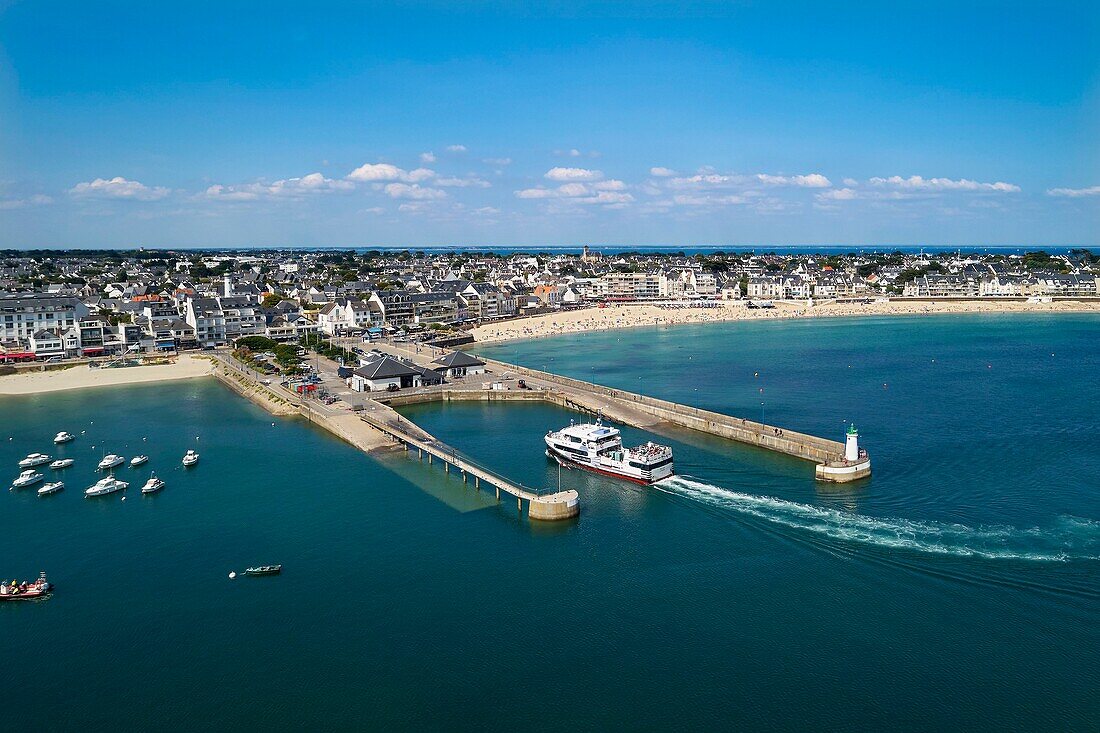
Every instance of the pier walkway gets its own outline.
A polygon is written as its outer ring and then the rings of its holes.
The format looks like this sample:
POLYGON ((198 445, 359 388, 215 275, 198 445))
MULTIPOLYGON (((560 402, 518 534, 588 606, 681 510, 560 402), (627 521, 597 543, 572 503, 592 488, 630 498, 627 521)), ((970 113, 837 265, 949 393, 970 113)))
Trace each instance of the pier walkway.
POLYGON ((361 420, 404 446, 405 450, 416 449, 421 460, 426 454, 429 464, 435 458, 443 463, 445 471, 449 473, 452 466, 460 472, 465 484, 472 475, 475 488, 479 489, 482 481, 495 487, 498 501, 502 491, 516 498, 518 510, 522 511, 522 501, 528 501, 529 518, 549 520, 563 519, 575 516, 579 513, 578 493, 574 490, 545 492, 530 488, 514 482, 458 453, 455 449, 440 441, 405 418, 387 405, 379 404, 376 408, 360 411, 359 416, 361 420))

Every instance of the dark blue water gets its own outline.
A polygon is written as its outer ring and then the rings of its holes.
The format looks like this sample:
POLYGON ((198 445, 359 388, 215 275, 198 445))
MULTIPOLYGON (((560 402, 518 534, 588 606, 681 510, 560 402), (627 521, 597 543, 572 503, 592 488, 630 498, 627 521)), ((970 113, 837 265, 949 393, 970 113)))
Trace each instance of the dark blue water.
MULTIPOLYGON (((209 381, 0 400, 0 466, 38 449, 59 454, 49 441, 57 430, 88 431, 64 450, 77 457, 64 493, 40 500, 29 490, 0 496, 0 576, 49 571, 59 590, 47 603, 0 606, 1 652, 8 661, 3 696, 12 709, 33 709, 42 729, 553 729, 665 728, 1086 730, 1098 717, 1100 589, 1096 365, 1100 355, 1100 318, 944 318, 755 323, 579 335, 501 347, 494 354, 604 382, 744 415, 764 403, 768 421, 838 437, 844 420, 856 420, 876 465, 872 480, 840 488, 814 484, 811 465, 687 432, 668 432, 683 478, 653 490, 566 470, 560 481, 582 492, 583 516, 563 525, 537 526, 491 496, 401 453, 374 460, 300 421, 277 421, 209 381), (81 496, 102 448, 153 457, 126 496, 87 501, 81 496), (279 578, 228 580, 228 571, 268 561, 285 563, 279 578), (142 498, 135 490, 153 468, 169 482, 162 494, 142 498), (191 472, 175 468, 184 450, 197 445, 203 461, 191 472)), ((456 405, 413 408, 408 414, 461 450, 526 484, 553 487, 559 471, 542 456, 541 435, 576 416, 548 405, 456 405)), ((627 428, 628 443, 654 436, 627 428)))

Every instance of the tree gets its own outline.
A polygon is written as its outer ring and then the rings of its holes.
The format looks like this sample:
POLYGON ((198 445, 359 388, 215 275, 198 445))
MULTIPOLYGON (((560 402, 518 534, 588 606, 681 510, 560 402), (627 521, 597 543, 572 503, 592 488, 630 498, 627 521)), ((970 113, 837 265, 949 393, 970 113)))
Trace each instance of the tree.
POLYGON ((272 339, 262 336, 247 336, 236 339, 235 343, 237 347, 247 349, 253 352, 260 352, 273 351, 279 344, 272 339))
POLYGON ((283 299, 280 295, 272 293, 264 296, 262 303, 262 307, 267 308, 272 308, 279 304, 283 299))
POLYGON ((291 368, 299 364, 301 360, 298 356, 296 347, 288 344, 278 344, 272 349, 275 354, 275 359, 283 369, 291 368))

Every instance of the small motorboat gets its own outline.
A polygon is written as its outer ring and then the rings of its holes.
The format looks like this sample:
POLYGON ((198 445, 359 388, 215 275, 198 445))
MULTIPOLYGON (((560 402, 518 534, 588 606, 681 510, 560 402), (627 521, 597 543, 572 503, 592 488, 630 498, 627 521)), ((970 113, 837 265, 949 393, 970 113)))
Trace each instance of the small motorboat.
POLYGON ((108 454, 98 464, 98 470, 107 470, 116 467, 125 461, 124 457, 114 454, 108 454))
POLYGON ((52 469, 57 470, 66 468, 72 466, 75 460, 70 458, 66 458, 64 459, 59 459, 52 462, 49 467, 52 469))
POLYGON ((75 439, 75 435, 65 431, 63 431, 58 433, 55 437, 53 442, 56 444, 61 444, 69 442, 75 439))
POLYGON ((18 466, 21 468, 29 468, 44 464, 51 461, 51 456, 40 453, 32 453, 25 458, 19 461, 18 466))
POLYGON ((195 451, 189 449, 185 455, 182 460, 182 466, 189 467, 195 465, 199 459, 199 454, 195 451))
POLYGON ((44 479, 44 475, 31 469, 22 471, 12 484, 12 489, 24 488, 36 484, 44 479))
POLYGON ((148 462, 149 458, 147 455, 140 455, 136 456, 130 460, 130 467, 136 467, 148 462))
POLYGON ((37 580, 32 583, 5 580, 0 585, 0 602, 13 601, 30 601, 48 598, 53 590, 53 585, 46 580, 46 575, 43 571, 37 580))
POLYGON ((274 565, 251 567, 247 568, 244 572, 245 575, 252 576, 278 575, 281 571, 282 565, 278 565, 274 565))
POLYGON ((57 482, 51 482, 45 484, 36 491, 39 496, 44 496, 59 492, 64 489, 64 483, 59 481, 57 482))
POLYGON ((148 480, 143 486, 141 490, 141 494, 149 494, 154 493, 162 489, 166 485, 164 481, 152 474, 148 480))
POLYGON ((124 490, 129 486, 128 482, 119 480, 112 476, 107 476, 97 482, 85 491, 86 498, 96 497, 119 491, 124 490))

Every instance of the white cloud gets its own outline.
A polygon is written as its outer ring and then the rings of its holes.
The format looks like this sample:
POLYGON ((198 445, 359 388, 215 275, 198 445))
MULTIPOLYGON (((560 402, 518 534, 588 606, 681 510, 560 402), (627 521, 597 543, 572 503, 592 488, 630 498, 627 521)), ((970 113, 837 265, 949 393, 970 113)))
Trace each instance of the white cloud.
POLYGON ((817 199, 824 201, 833 201, 852 200, 858 197, 857 192, 850 188, 840 188, 816 194, 817 199))
POLYGON ((830 180, 822 174, 816 173, 801 175, 789 176, 762 174, 756 174, 755 178, 762 183, 769 185, 775 185, 794 186, 816 188, 824 188, 832 185, 830 180))
POLYGON ((427 164, 436 163, 436 155, 432 152, 428 151, 420 154, 419 158, 422 163, 427 164))
POLYGON ((669 179, 667 184, 670 188, 685 189, 699 189, 727 187, 747 182, 744 176, 728 175, 707 172, 685 177, 676 177, 669 179))
POLYGON ((467 152, 467 146, 460 144, 453 144, 446 147, 446 151, 452 153, 463 153, 467 152))
POLYGON ((436 175, 434 171, 424 168, 419 168, 409 171, 387 163, 367 163, 357 168, 346 176, 348 180, 362 182, 400 181, 413 183, 430 179, 436 175))
POLYGON ((524 199, 537 199, 552 198, 559 195, 555 190, 540 188, 531 188, 515 191, 514 194, 517 198, 524 199))
POLYGON ((353 190, 355 186, 351 181, 325 178, 321 173, 313 173, 305 176, 280 180, 270 183, 260 182, 232 185, 215 184, 207 188, 204 193, 207 198, 224 201, 252 201, 268 198, 298 198, 302 196, 353 190))
POLYGON ((1100 185, 1077 189, 1065 188, 1056 188, 1048 190, 1047 194, 1052 196, 1069 197, 1083 197, 1100 195, 1100 185))
POLYGON ((473 210, 471 213, 478 216, 491 216, 499 214, 500 210, 494 207, 490 206, 484 206, 473 210))
POLYGON ((857 180, 852 178, 843 178, 843 184, 848 187, 855 187, 859 185, 857 180))
POLYGON ((559 167, 553 167, 543 176, 549 180, 561 182, 566 181, 593 181, 598 180, 603 177, 602 171, 581 168, 559 167))
POLYGON ((888 178, 876 177, 870 179, 870 184, 878 186, 889 186, 908 190, 929 191, 989 191, 1013 193, 1021 191, 1018 185, 998 181, 993 183, 979 182, 967 179, 932 178, 926 179, 920 176, 914 175, 907 178, 893 176, 888 178))
POLYGON ((396 183, 390 183, 384 187, 385 193, 393 198, 417 200, 422 201, 443 199, 448 195, 443 190, 426 187, 423 187, 418 184, 396 183))
POLYGON ((732 195, 714 196, 716 195, 678 194, 673 196, 672 200, 674 204, 682 206, 736 205, 745 204, 750 203, 750 198, 744 196, 732 195))
POLYGON ((474 176, 464 178, 450 177, 442 178, 436 178, 433 182, 435 185, 447 187, 467 187, 488 188, 492 186, 489 182, 474 176))
POLYGON ((47 205, 53 203, 53 199, 48 195, 37 194, 25 198, 17 199, 6 199, 0 200, 0 210, 9 210, 20 209, 35 206, 47 205))
POLYGON ((570 182, 551 189, 539 187, 514 191, 516 197, 522 199, 556 199, 564 203, 608 205, 624 205, 635 200, 631 194, 620 191, 626 186, 620 181, 613 180, 596 183, 570 182))
POLYGON ((90 182, 82 182, 75 185, 69 192, 72 196, 91 198, 102 198, 144 201, 153 201, 162 199, 170 194, 170 189, 162 187, 149 187, 137 181, 128 180, 122 177, 115 177, 111 179, 97 178, 90 182))
POLYGON ((567 183, 562 185, 557 188, 559 195, 566 197, 576 197, 588 195, 590 191, 589 187, 583 183, 575 182, 573 183, 567 183))
POLYGON ((631 194, 611 191, 598 191, 593 195, 575 199, 581 203, 606 205, 609 204, 626 204, 634 201, 634 197, 631 194))
POLYGON ((650 169, 650 175, 658 177, 670 177, 676 175, 676 171, 666 167, 657 166, 650 169))
POLYGON ((513 162, 511 158, 507 157, 500 158, 487 158, 483 159, 483 162, 489 165, 502 167, 510 165, 513 162))

